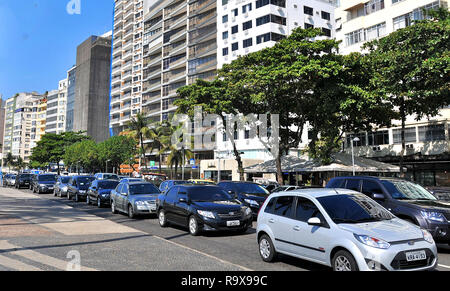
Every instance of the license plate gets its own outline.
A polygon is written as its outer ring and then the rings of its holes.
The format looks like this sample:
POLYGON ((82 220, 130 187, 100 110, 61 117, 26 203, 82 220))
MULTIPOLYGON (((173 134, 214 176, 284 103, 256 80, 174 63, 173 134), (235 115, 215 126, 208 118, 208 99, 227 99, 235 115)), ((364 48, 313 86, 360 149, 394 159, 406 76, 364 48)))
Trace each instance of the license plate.
POLYGON ((417 251, 415 252, 406 252, 406 260, 409 262, 415 261, 426 260, 427 259, 426 252, 424 251, 417 251))
POLYGON ((229 227, 236 226, 240 226, 240 221, 227 221, 227 226, 229 227))

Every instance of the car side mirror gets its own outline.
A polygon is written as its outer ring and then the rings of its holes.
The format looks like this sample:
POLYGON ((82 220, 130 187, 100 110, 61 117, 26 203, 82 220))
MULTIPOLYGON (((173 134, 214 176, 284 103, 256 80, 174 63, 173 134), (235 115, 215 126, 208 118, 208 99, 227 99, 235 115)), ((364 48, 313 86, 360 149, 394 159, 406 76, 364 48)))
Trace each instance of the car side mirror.
POLYGON ((188 203, 188 202, 187 198, 180 198, 179 201, 181 203, 188 203))
POLYGON ((307 223, 309 224, 307 225, 316 226, 322 226, 323 224, 319 218, 315 217, 311 218, 310 218, 307 223))
POLYGON ((378 200, 385 200, 385 198, 386 198, 384 194, 380 193, 373 193, 372 196, 373 199, 378 200))

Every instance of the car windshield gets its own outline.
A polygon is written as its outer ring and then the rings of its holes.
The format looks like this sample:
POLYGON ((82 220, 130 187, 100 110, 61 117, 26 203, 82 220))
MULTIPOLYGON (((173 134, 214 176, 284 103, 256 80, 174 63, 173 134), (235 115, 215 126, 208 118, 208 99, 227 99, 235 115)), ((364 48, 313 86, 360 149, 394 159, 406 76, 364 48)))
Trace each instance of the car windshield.
POLYGON ((153 184, 145 183, 141 184, 135 184, 129 185, 129 191, 130 195, 134 195, 151 194, 159 194, 160 192, 153 184))
POLYGON ((119 177, 117 175, 109 174, 104 174, 103 177, 103 179, 108 180, 108 179, 115 180, 119 180, 119 177))
POLYGON ((395 217, 380 205, 365 195, 361 194, 345 194, 343 195, 337 195, 321 197, 317 199, 333 221, 338 224, 341 223, 358 223, 378 221, 386 220, 390 220, 395 217))
POLYGON ((385 180, 381 182, 384 183, 383 184, 394 199, 403 200, 438 200, 431 193, 421 186, 417 184, 406 181, 391 181, 385 180))
POLYGON ((84 186, 91 183, 91 182, 95 180, 95 178, 93 177, 80 177, 79 179, 78 177, 78 182, 80 186, 84 186))
POLYGON ((119 181, 99 181, 98 184, 99 189, 115 189, 119 183, 119 181))
POLYGON ((188 184, 194 184, 192 182, 188 181, 173 181, 174 186, 175 185, 188 184))
POLYGON ((61 183, 67 184, 70 180, 70 177, 62 177, 61 179, 61 183))
POLYGON ((190 200, 200 202, 205 201, 228 201, 232 200, 232 197, 225 192, 224 190, 219 187, 203 186, 205 187, 199 186, 197 187, 193 187, 188 190, 190 200))
POLYGON ((20 175, 20 178, 29 178, 32 176, 29 174, 24 174, 20 175))
POLYGON ((52 175, 41 175, 43 176, 39 176, 38 179, 40 181, 46 182, 51 181, 56 181, 56 176, 52 175))
POLYGON ((243 193, 252 194, 265 194, 269 195, 269 193, 267 190, 260 186, 256 184, 248 183, 240 183, 236 184, 237 187, 239 192, 243 193))

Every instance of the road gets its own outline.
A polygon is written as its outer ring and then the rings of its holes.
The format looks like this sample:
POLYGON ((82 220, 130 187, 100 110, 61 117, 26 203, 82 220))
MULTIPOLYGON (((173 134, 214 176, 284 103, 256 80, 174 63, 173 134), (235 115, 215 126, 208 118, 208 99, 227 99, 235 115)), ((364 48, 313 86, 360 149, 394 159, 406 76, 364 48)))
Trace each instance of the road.
MULTIPOLYGON (((224 270, 249 271, 311 271, 316 270, 327 271, 331 270, 324 266, 281 255, 277 262, 270 264, 264 263, 259 257, 254 227, 244 235, 225 233, 210 233, 197 237, 190 236, 184 228, 161 228, 155 216, 131 220, 125 215, 113 215, 109 208, 98 209, 85 203, 77 203, 48 195, 35 195, 26 190, 0 188, 0 270, 56 270, 67 269, 67 263, 76 257, 71 252, 80 253, 81 270, 178 270, 199 271, 203 270, 220 271, 224 270)), ((442 246, 439 250, 439 271, 450 271, 450 247, 442 246)))

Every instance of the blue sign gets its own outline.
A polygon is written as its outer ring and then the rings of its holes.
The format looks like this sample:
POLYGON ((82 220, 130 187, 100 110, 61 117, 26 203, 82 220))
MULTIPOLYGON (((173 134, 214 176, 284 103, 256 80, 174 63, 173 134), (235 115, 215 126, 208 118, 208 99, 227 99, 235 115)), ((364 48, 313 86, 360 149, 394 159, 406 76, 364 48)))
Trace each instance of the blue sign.
POLYGON ((196 163, 195 159, 190 159, 190 165, 195 165, 195 161, 196 163))
POLYGON ((192 169, 198 169, 200 167, 196 166, 192 166, 192 169))

